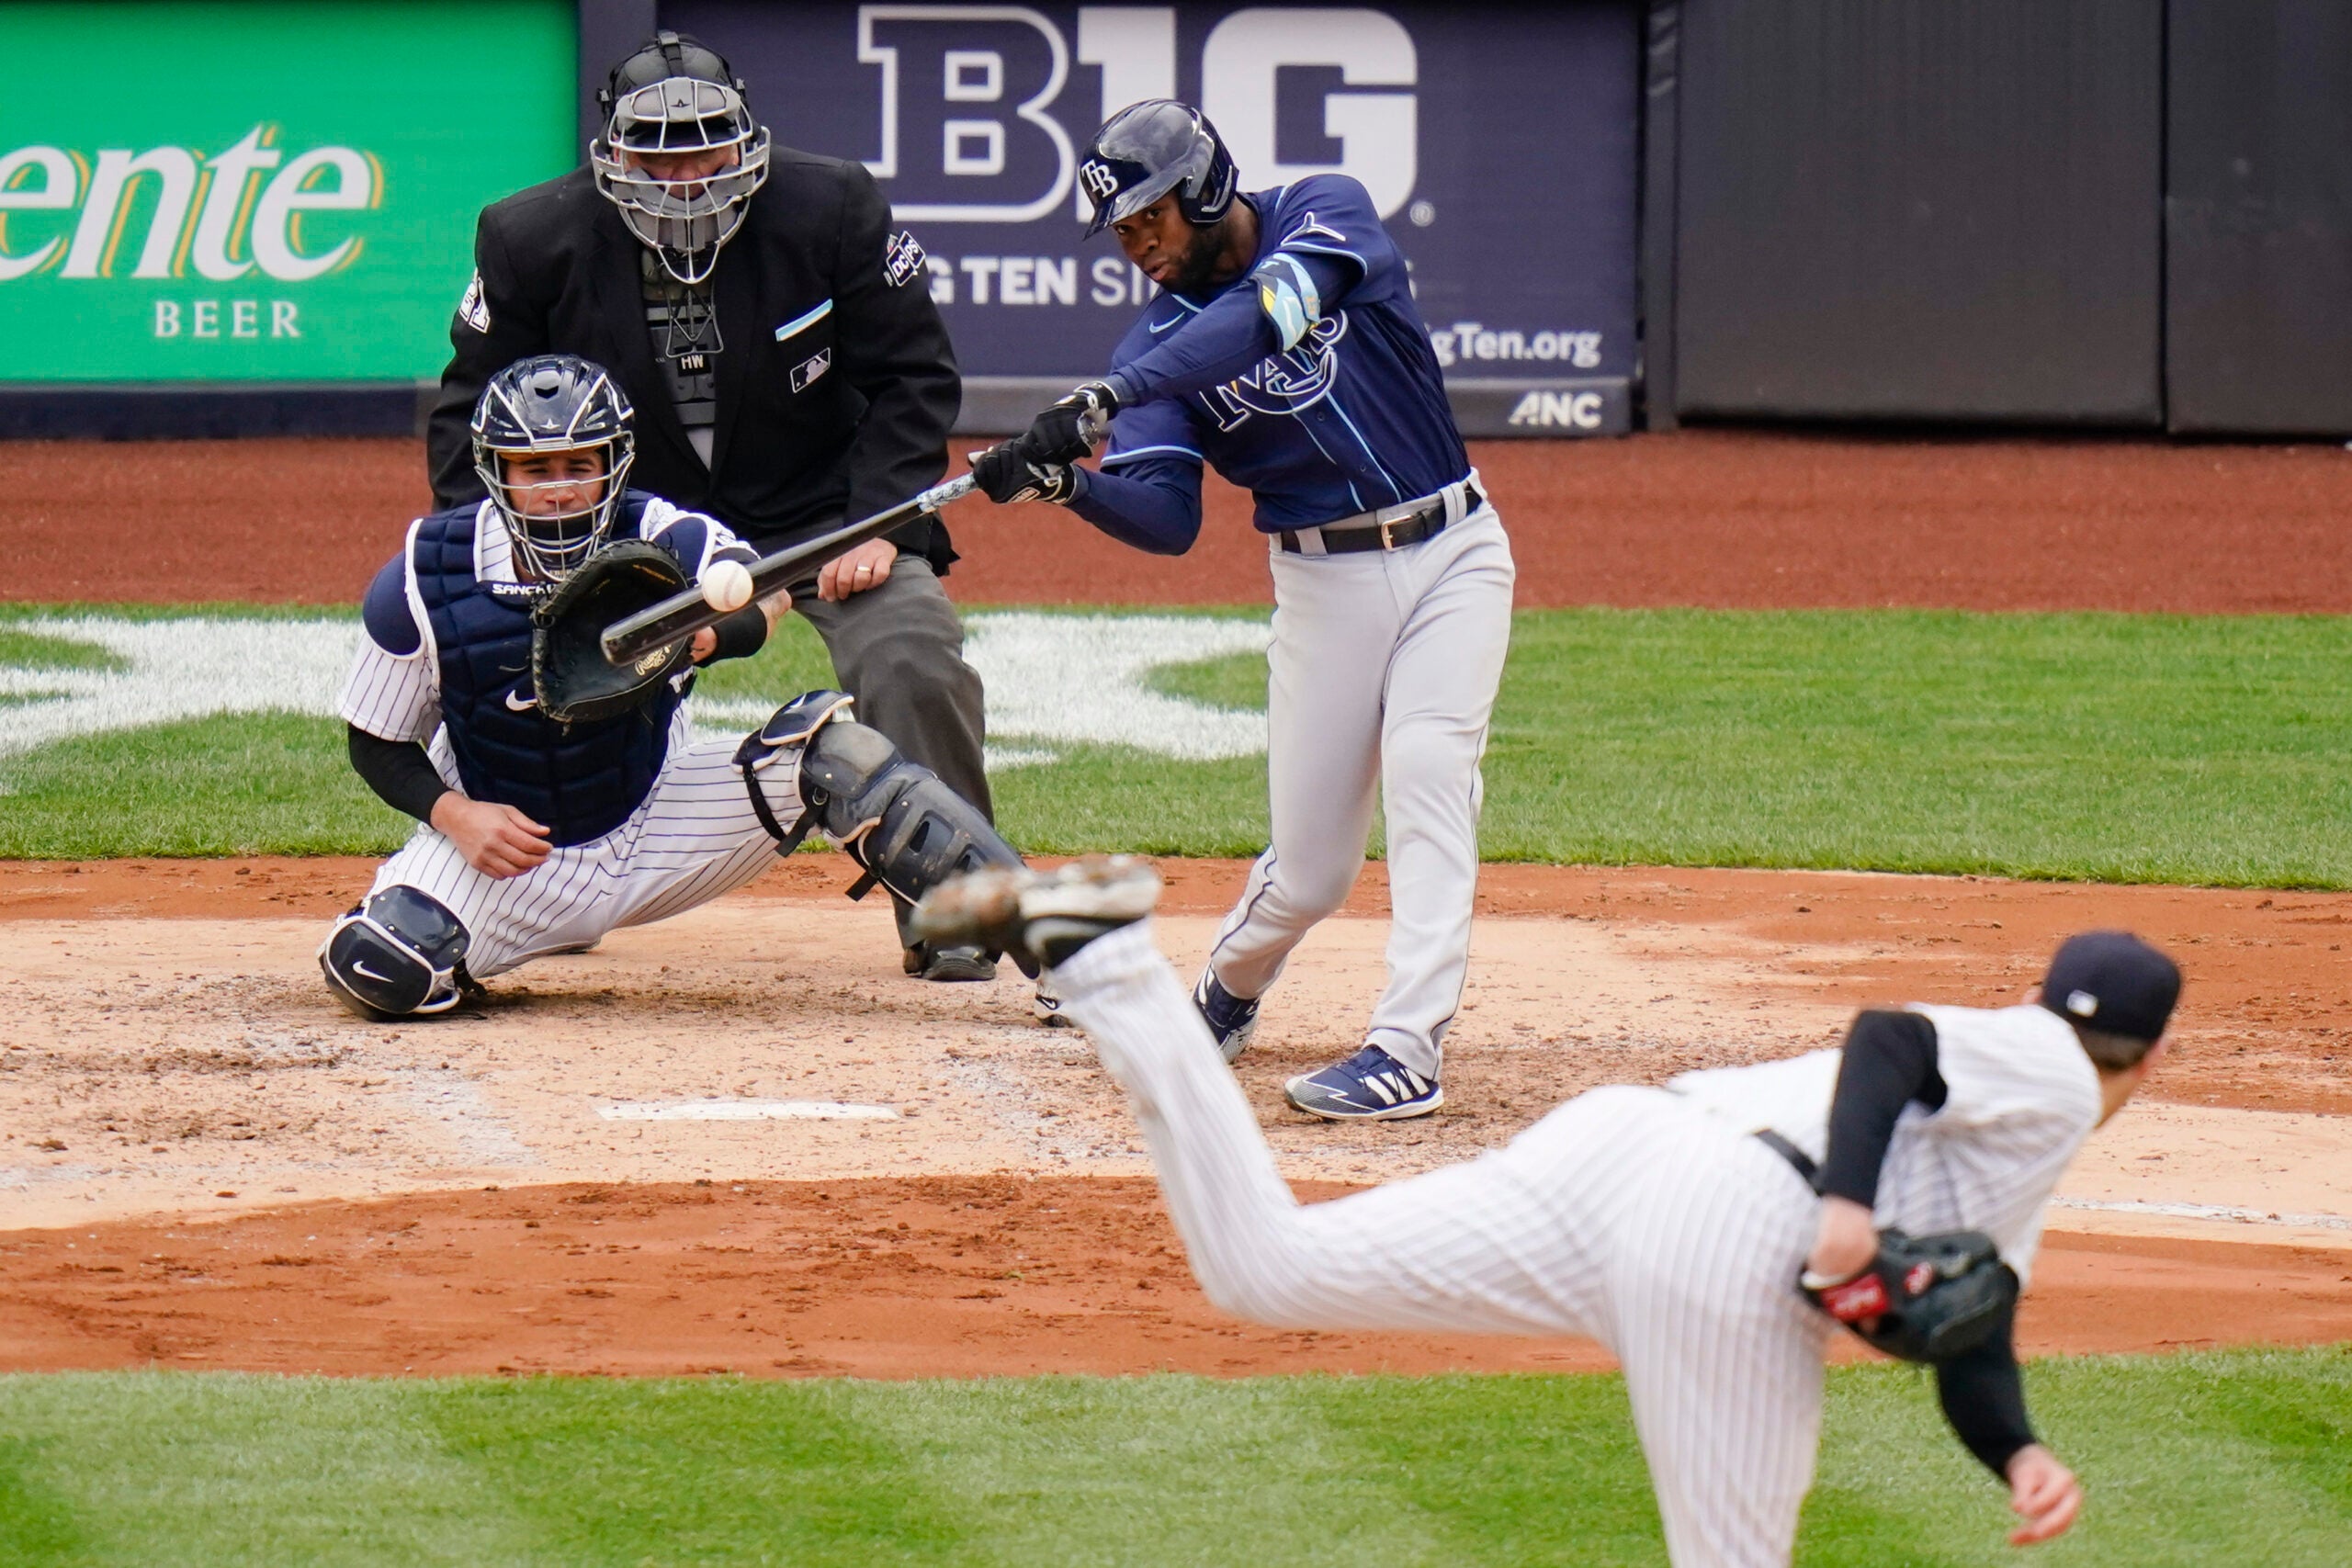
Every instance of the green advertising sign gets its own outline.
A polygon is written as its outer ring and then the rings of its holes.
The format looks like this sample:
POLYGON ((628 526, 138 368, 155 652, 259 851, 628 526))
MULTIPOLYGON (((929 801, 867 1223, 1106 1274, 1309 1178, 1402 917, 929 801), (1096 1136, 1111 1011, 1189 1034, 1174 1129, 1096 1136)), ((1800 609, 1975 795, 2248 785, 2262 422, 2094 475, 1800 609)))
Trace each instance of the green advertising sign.
POLYGON ((8 53, 48 86, 0 98, 0 383, 408 379, 434 376, 447 359, 448 321, 470 274, 474 218, 482 205, 574 165, 576 23, 571 0, 303 0, 114 3, 10 5, 8 53))

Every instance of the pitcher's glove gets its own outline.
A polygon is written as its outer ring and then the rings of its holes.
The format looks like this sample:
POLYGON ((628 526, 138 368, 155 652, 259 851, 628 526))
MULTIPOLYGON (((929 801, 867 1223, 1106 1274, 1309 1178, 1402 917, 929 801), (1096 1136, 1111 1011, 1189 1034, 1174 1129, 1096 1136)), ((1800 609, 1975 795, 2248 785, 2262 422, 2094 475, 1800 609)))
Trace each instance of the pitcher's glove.
POLYGON ((1879 1231, 1879 1249, 1869 1266, 1844 1280, 1829 1280, 1807 1271, 1800 1278, 1800 1290, 1814 1304, 1881 1350, 1905 1360, 1932 1364, 1948 1360, 1984 1343, 2018 1296, 2018 1280, 1988 1235, 1978 1232, 1951 1232, 1914 1237, 1896 1228, 1879 1231))
POLYGON ((1040 500, 1065 505, 1077 495, 1079 468, 1069 464, 1046 464, 1032 461, 1025 451, 1026 437, 1017 437, 967 457, 979 490, 997 504, 1040 500))
POLYGON ((632 665, 616 668, 605 660, 600 645, 604 631, 615 622, 684 591, 689 582, 678 560, 664 549, 639 539, 622 539, 604 546, 571 573, 533 609, 532 674, 541 713, 559 723, 571 724, 609 717, 639 707, 692 657, 690 641, 649 654, 632 665))

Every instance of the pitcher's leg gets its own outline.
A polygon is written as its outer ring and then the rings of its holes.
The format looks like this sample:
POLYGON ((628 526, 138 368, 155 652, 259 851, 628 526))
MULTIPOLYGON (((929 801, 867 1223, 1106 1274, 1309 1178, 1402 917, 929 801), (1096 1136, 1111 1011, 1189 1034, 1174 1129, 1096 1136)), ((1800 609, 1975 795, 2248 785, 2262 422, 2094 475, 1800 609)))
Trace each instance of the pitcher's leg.
POLYGON ((1178 978, 1156 949, 1148 920, 1097 938, 1052 972, 1070 1013, 1134 1100, 1171 1213, 1204 1290, 1223 1310, 1263 1323, 1290 1326, 1449 1328, 1525 1333, 1590 1332, 1577 1308, 1581 1252, 1571 1227, 1508 1196, 1520 1173, 1503 1162, 1479 1161, 1332 1201, 1302 1208, 1280 1176, 1253 1113, 1178 978))
POLYGON ((1208 965, 1225 989, 1242 998, 1261 996, 1272 987, 1289 953, 1313 925, 1342 906, 1360 872, 1370 828, 1379 760, 1380 684, 1394 621, 1384 588, 1353 558, 1275 563, 1279 606, 1269 652, 1268 723, 1269 847, 1253 867, 1242 897, 1222 923, 1211 951, 1208 965))
POLYGON ((1442 1038, 1459 1005, 1464 979, 1478 861, 1477 826, 1481 795, 1480 761, 1509 641, 1513 569, 1507 542, 1498 525, 1474 535, 1409 615, 1390 665, 1380 755, 1393 917, 1387 950, 1388 982, 1373 1013, 1368 1038, 1407 1066, 1432 1079, 1440 1076, 1442 1038))
POLYGON ((1676 1159, 1646 1194, 1645 1212, 1624 1229, 1611 1273, 1614 1337, 1675 1568, 1785 1568, 1814 1470, 1822 1406, 1824 1322, 1796 1296, 1792 1284, 1811 1240, 1815 1204, 1784 1165, 1751 1139, 1752 1149, 1676 1159))

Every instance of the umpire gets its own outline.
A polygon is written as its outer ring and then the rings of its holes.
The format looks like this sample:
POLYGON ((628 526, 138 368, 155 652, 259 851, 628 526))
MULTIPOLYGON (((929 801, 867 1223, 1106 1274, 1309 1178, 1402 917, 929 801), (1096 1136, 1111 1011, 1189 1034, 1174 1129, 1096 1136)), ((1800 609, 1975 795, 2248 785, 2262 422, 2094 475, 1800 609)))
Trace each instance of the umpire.
MULTIPOLYGON (((939 479, 961 386, 945 330, 930 298, 924 254, 910 234, 892 230, 889 208, 863 165, 773 145, 724 58, 692 39, 664 30, 618 63, 599 100, 608 118, 589 165, 487 207, 478 221, 475 276, 451 323, 453 351, 429 424, 428 462, 437 508, 481 500, 469 422, 489 378, 523 356, 566 351, 609 367, 640 412, 634 483, 684 507, 716 515, 762 552, 895 504, 939 479)), ((962 627, 938 580, 956 558, 944 525, 926 518, 839 558, 791 596, 822 638, 860 716, 987 814, 991 807, 982 760, 984 698, 980 678, 961 658, 962 627)), ((910 935, 899 909, 907 971, 937 980, 990 978, 994 962, 977 949, 927 948, 910 935)))

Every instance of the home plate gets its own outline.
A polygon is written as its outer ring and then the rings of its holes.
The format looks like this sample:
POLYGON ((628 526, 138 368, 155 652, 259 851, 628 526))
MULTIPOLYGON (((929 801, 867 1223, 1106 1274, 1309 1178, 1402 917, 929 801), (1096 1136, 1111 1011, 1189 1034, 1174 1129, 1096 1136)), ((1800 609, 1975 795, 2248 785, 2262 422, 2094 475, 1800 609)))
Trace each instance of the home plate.
POLYGON ((824 1101, 784 1100, 707 1100, 669 1102, 623 1102, 597 1107, 597 1114, 604 1119, 625 1121, 744 1121, 815 1119, 831 1120, 899 1120, 900 1112, 888 1106, 824 1101))

